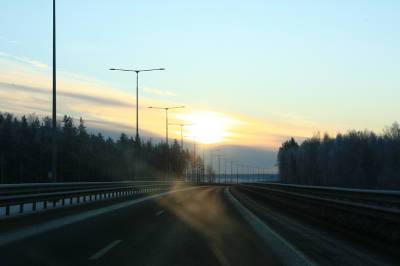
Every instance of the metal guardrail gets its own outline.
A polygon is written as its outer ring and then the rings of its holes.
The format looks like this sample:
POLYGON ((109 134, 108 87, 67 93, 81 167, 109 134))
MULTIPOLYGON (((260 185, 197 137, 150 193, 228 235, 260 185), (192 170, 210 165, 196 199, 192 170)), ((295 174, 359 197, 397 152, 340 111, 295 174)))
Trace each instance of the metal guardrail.
POLYGON ((121 182, 93 182, 71 183, 46 183, 24 184, 12 184, 0 185, 0 209, 3 208, 5 216, 10 216, 12 207, 18 207, 18 213, 23 213, 26 205, 31 205, 31 211, 36 211, 40 203, 40 209, 47 209, 49 202, 53 207, 60 206, 71 205, 74 203, 78 204, 84 202, 96 201, 120 197, 131 196, 153 192, 165 191, 176 185, 180 186, 188 183, 181 181, 125 181, 121 182))
POLYGON ((293 192, 303 194, 321 197, 328 199, 333 199, 337 200, 350 202, 355 203, 360 203, 372 206, 381 207, 400 209, 400 191, 388 190, 355 189, 347 188, 334 187, 312 186, 300 185, 277 183, 259 183, 256 185, 263 187, 279 189, 289 192, 293 192))
POLYGON ((353 230, 374 235, 378 237, 395 241, 400 241, 400 191, 386 191, 334 188, 330 187, 318 187, 271 183, 264 183, 262 184, 245 184, 239 185, 239 187, 250 192, 254 192, 268 200, 272 204, 278 205, 292 210, 300 211, 300 213, 322 218, 345 227, 352 228, 353 230))

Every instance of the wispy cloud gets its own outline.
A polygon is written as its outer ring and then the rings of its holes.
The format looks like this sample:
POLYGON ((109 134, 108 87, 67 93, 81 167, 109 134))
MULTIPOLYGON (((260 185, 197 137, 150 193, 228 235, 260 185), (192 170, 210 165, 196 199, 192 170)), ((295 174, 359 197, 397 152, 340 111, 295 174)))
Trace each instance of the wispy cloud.
POLYGON ((150 94, 161 96, 176 96, 176 94, 174 92, 166 90, 162 90, 154 88, 150 88, 147 87, 143 88, 143 91, 150 94))
MULTIPOLYGON (((199 105, 193 106, 182 109, 178 109, 170 113, 170 121, 198 123, 192 129, 186 128, 186 134, 197 135, 197 140, 209 143, 216 141, 226 145, 240 145, 276 149, 285 140, 291 136, 295 136, 299 140, 312 135, 317 127, 311 120, 286 114, 275 115, 275 120, 271 117, 262 119, 214 109, 199 105)), ((57 108, 60 115, 67 114, 76 117, 82 117, 103 130, 127 130, 132 133, 135 125, 135 97, 133 93, 124 92, 98 80, 60 71, 57 81, 58 104, 57 108)), ((0 111, 7 111, 19 114, 36 112, 40 115, 49 115, 51 111, 51 81, 49 71, 42 67, 38 67, 30 60, 0 52, 0 111)), ((164 113, 146 108, 146 106, 185 105, 181 102, 171 100, 166 97, 158 97, 142 96, 140 100, 140 129, 148 135, 163 135, 165 128, 164 113)), ((162 96, 175 95, 175 93, 156 89, 143 88, 145 92, 162 96)), ((171 138, 180 138, 180 130, 171 128, 171 138)))
POLYGON ((11 44, 20 44, 20 42, 15 40, 11 40, 3 36, 0 36, 0 40, 11 44))
POLYGON ((0 50, 0 56, 8 58, 12 60, 20 62, 26 64, 31 65, 31 66, 43 69, 49 68, 50 67, 46 64, 36 60, 26 57, 22 57, 13 55, 8 53, 2 52, 0 50))
MULTIPOLYGON (((82 93, 63 91, 58 91, 58 95, 76 99, 79 100, 101 105, 107 105, 117 107, 132 107, 133 105, 127 101, 112 99, 105 98, 100 96, 95 96, 89 95, 82 93)), ((46 89, 23 85, 13 84, 8 83, 0 82, 0 89, 7 89, 15 92, 17 91, 44 94, 48 94, 51 92, 46 89)))

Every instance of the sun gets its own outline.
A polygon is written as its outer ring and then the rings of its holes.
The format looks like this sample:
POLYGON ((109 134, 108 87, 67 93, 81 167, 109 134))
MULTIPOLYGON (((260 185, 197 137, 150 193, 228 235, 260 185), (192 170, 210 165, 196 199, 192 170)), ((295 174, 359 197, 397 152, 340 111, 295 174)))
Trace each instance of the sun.
POLYGON ((195 113, 182 115, 181 119, 192 125, 186 127, 186 135, 190 136, 190 138, 194 138, 196 142, 199 142, 205 144, 211 144, 218 143, 224 141, 229 134, 228 129, 229 131, 230 119, 226 116, 219 113, 208 111, 200 111, 195 113))

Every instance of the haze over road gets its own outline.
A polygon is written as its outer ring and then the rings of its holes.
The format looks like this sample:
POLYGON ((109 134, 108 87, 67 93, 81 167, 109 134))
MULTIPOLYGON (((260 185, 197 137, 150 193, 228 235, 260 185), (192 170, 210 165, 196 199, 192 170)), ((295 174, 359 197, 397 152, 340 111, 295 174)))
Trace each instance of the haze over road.
POLYGON ((257 235, 233 206, 224 192, 224 187, 204 187, 192 190, 184 191, 149 200, 87 219, 81 222, 75 223, 3 246, 0 251, 3 265, 279 265, 278 260, 257 235))

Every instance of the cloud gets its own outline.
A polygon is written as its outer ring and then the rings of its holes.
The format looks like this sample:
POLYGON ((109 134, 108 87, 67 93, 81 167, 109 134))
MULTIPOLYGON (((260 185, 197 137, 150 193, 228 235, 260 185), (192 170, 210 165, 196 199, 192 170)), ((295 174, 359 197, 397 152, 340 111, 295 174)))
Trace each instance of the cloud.
MULTIPOLYGON (((188 127, 184 133, 202 134, 203 143, 217 141, 224 145, 250 146, 276 150, 282 142, 292 136, 299 140, 312 136, 318 126, 307 118, 301 118, 288 114, 278 114, 264 118, 247 116, 237 113, 227 112, 201 105, 191 105, 186 108, 173 110, 169 114, 170 122, 193 122, 198 124, 191 133, 188 127)), ((135 96, 133 92, 126 92, 101 81, 66 72, 59 71, 57 79, 57 108, 59 116, 66 114, 76 118, 82 117, 104 132, 118 131, 133 132, 136 124, 135 96)), ((38 67, 31 59, 15 60, 20 58, 0 51, 0 111, 13 112, 17 114, 38 113, 38 115, 50 115, 52 99, 51 94, 51 74, 48 68, 38 67)), ((140 96, 139 118, 140 128, 147 136, 163 136, 165 131, 165 114, 159 110, 147 109, 147 106, 186 105, 185 103, 174 101, 165 96, 174 96, 173 92, 156 89, 144 88, 145 92, 157 95, 164 96, 162 100, 158 97, 140 96)), ((170 127, 170 138, 180 138, 180 131, 178 127, 170 127)), ((326 130, 331 134, 335 130, 326 130)))
POLYGON ((4 37, 5 36, 0 36, 0 40, 3 40, 8 43, 13 44, 20 44, 20 42, 15 40, 10 40, 4 37))
POLYGON ((41 69, 46 69, 50 67, 46 64, 36 60, 30 58, 17 56, 13 55, 3 52, 0 51, 0 56, 8 58, 15 61, 30 65, 41 69))
POLYGON ((150 88, 147 87, 143 88, 143 91, 150 94, 161 96, 176 96, 176 94, 175 93, 170 91, 157 89, 155 88, 150 88))
MULTIPOLYGON (((101 105, 107 105, 117 107, 133 107, 133 105, 125 101, 119 100, 109 99, 99 96, 93 96, 80 93, 64 91, 58 91, 58 95, 76 99, 79 100, 93 103, 101 105)), ((51 92, 46 89, 33 87, 24 85, 12 84, 8 83, 0 82, 0 88, 6 89, 14 91, 18 91, 34 93, 44 94, 48 94, 51 92)))

